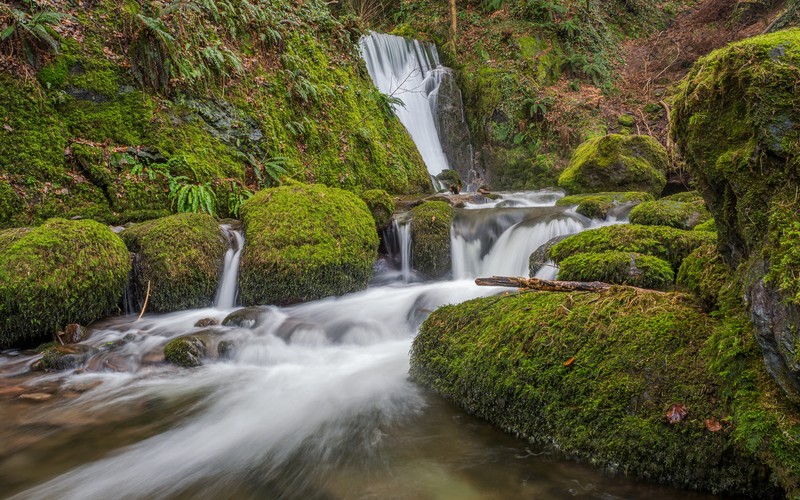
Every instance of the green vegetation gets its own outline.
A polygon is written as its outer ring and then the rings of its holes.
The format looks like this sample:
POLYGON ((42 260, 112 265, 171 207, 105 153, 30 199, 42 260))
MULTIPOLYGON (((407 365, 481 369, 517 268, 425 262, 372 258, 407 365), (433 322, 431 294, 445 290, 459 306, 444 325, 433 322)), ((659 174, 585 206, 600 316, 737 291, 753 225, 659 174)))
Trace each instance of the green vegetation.
POLYGON ((200 366, 205 355, 205 343, 199 338, 192 336, 188 336, 175 339, 166 344, 164 348, 165 359, 169 362, 180 367, 189 368, 200 366))
POLYGON ((580 253, 566 258, 559 262, 559 268, 558 279, 569 281, 598 281, 615 284, 619 284, 652 289, 670 289, 674 283, 674 273, 670 264, 660 258, 628 252, 609 251, 598 253, 580 253))
POLYGON ((669 160, 665 149, 651 136, 626 136, 612 134, 591 139, 580 145, 574 153, 568 167, 559 177, 558 185, 570 194, 610 191, 644 191, 658 197, 666 184, 666 172, 669 166, 669 160))
POLYGON ((634 224, 675 227, 681 229, 691 229, 712 219, 702 200, 689 202, 675 201, 666 198, 643 203, 633 209, 630 214, 630 222, 634 224))
POLYGON ((115 311, 122 298, 130 267, 130 256, 123 242, 107 227, 93 221, 70 221, 62 219, 52 219, 43 225, 29 231, 5 231, 0 239, 0 338, 0 344, 5 347, 48 340, 59 329, 70 323, 89 323, 115 311))
POLYGON ((323 186, 292 183, 281 187, 263 190, 255 194, 243 207, 246 244, 242 255, 240 281, 241 301, 243 305, 276 304, 288 304, 344 294, 365 288, 371 278, 379 244, 374 221, 365 203, 351 192, 323 186))
POLYGON ((386 227, 390 221, 395 209, 395 204, 393 198, 386 192, 382 190, 368 190, 362 193, 361 198, 366 204, 375 222, 375 226, 379 230, 386 227))
POLYGON ((590 218, 601 219, 605 219, 612 208, 620 204, 631 203, 640 203, 654 200, 651 194, 643 192, 597 192, 599 193, 572 195, 566 196, 560 199, 556 203, 557 206, 564 206, 577 205, 576 211, 580 214, 590 218))
POLYGON ((135 253, 133 278, 134 300, 138 307, 142 306, 149 286, 150 291, 147 310, 153 312, 168 312, 208 306, 212 305, 222 269, 224 255, 227 247, 217 222, 210 215, 185 213, 154 220, 133 226, 123 231, 121 235, 131 252, 135 253))
POLYGON ((421 204, 411 210, 411 246, 412 264, 414 268, 432 278, 440 278, 447 274, 451 269, 450 233, 453 214, 452 208, 447 202, 439 201, 434 201, 421 204))
POLYGON ((611 251, 630 252, 654 256, 670 263, 675 271, 679 268, 684 258, 701 245, 715 243, 715 238, 712 233, 697 231, 685 231, 669 227, 630 225, 609 226, 588 230, 572 236, 558 243, 550 249, 549 256, 558 263, 567 258, 580 253, 597 253, 611 251))
POLYGON ((677 275, 677 283, 679 287, 692 293, 699 299, 705 309, 709 311, 717 309, 719 293, 730 279, 730 271, 716 249, 715 245, 706 244, 697 248, 683 260, 677 275))
POLYGON ((770 482, 769 469, 761 463, 760 445, 780 444, 798 450, 790 437, 759 435, 752 447, 739 426, 752 426, 756 412, 768 412, 771 426, 780 414, 736 393, 751 382, 729 372, 727 381, 715 372, 722 363, 732 369, 736 360, 750 362, 760 356, 734 347, 732 333, 676 295, 617 288, 605 293, 529 293, 480 299, 438 309, 424 324, 412 347, 411 376, 467 410, 513 433, 556 448, 566 454, 619 473, 634 475, 682 487, 761 497, 776 493, 770 482), (666 422, 669 409, 678 403, 688 411, 684 419, 671 425, 666 422), (705 420, 721 423, 728 431, 709 432, 705 420), (716 358, 718 345, 730 348, 723 361, 716 358), (708 342, 711 331, 717 336, 715 344, 708 342))

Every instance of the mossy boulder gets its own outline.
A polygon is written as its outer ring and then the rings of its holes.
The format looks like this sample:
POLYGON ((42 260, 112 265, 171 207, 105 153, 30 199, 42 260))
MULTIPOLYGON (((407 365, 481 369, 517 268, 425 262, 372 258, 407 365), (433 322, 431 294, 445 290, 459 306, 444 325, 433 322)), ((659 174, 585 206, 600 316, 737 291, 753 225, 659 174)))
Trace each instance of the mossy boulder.
POLYGON ((619 284, 652 289, 668 289, 674 285, 674 271, 669 263, 657 257, 628 252, 609 251, 598 253, 580 253, 562 260, 559 264, 558 279, 568 281, 598 281, 615 284, 619 284))
POLYGON ((375 226, 379 230, 384 228, 388 225, 395 210, 395 203, 391 196, 385 190, 368 190, 362 193, 361 198, 366 204, 375 222, 375 226))
POLYGON ((581 253, 597 253, 611 251, 631 252, 658 257, 668 262, 677 270, 685 257, 698 247, 704 244, 714 243, 716 237, 712 232, 688 231, 662 226, 647 226, 626 224, 602 227, 581 232, 562 241, 552 247, 549 252, 549 256, 558 263, 571 256, 581 253))
POLYGON ((639 135, 626 136, 615 134, 611 134, 591 139, 580 145, 574 153, 567 168, 559 177, 558 185, 569 194, 614 191, 642 191, 658 196, 666 185, 666 172, 669 166, 669 158, 663 146, 654 137, 639 135))
POLYGON ((681 229, 692 229, 696 226, 713 219, 702 200, 689 202, 674 201, 669 199, 661 199, 656 201, 645 202, 633 208, 630 214, 630 222, 634 224, 675 227, 681 229))
POLYGON ((147 311, 155 312, 169 312, 212 305, 222 270, 224 257, 227 247, 218 223, 211 216, 204 214, 182 213, 132 226, 121 233, 121 237, 135 255, 133 279, 135 302, 141 308, 150 283, 150 292, 147 311))
POLYGON ((365 288, 371 278, 379 244, 374 221, 365 203, 351 192, 319 185, 294 184, 264 190, 255 194, 243 207, 246 244, 242 255, 240 281, 241 302, 245 305, 274 304, 290 304, 353 292, 365 288))
POLYGON ((800 29, 792 29, 746 39, 718 50, 699 60, 681 84, 673 106, 671 135, 685 159, 687 167, 715 220, 719 237, 719 250, 731 270, 744 264, 743 290, 768 370, 790 398, 800 402, 800 362, 796 351, 800 341, 800 286, 798 256, 800 209, 796 194, 800 186, 797 175, 800 170, 800 94, 796 91, 800 77, 800 29))
POLYGON ((200 366, 205 355, 206 344, 200 338, 193 336, 188 336, 175 339, 166 344, 164 348, 164 356, 167 361, 177 366, 185 368, 190 368, 200 366))
POLYGON ((698 231, 709 232, 717 234, 717 229, 715 220, 712 218, 707 221, 697 225, 693 229, 693 231, 698 231))
POLYGON ((680 288, 689 291, 699 299, 705 309, 709 311, 716 309, 720 291, 730 279, 730 271, 721 256, 718 252, 715 245, 708 244, 699 247, 686 257, 681 265, 677 275, 677 283, 680 288))
POLYGON ((41 226, 28 231, 10 230, 2 233, 0 248, 0 345, 7 346, 46 340, 66 325, 72 323, 87 324, 115 311, 122 298, 130 267, 130 255, 121 239, 106 226, 90 220, 75 221, 52 219, 41 226))
POLYGON ((450 233, 453 214, 453 209, 448 203, 440 201, 430 201, 414 207, 411 211, 411 244, 412 266, 417 270, 432 278, 439 278, 451 271, 450 233))
POLYGON ((640 203, 654 200, 651 194, 643 192, 600 192, 599 193, 572 195, 566 196, 560 199, 556 203, 557 206, 566 206, 577 205, 576 211, 580 214, 590 218, 599 219, 605 219, 613 208, 621 204, 631 204, 640 203))
POLYGON ((539 292, 479 299, 437 309, 423 325, 411 348, 411 377, 467 410, 517 435, 555 448, 562 453, 620 473, 637 476, 686 488, 710 490, 714 492, 759 496, 775 495, 766 466, 761 465, 755 453, 727 432, 708 432, 705 419, 719 420, 730 414, 717 379, 708 368, 711 358, 703 349, 715 322, 679 295, 614 288, 604 294, 539 292), (674 424, 667 423, 666 415, 673 404, 685 405, 687 418, 674 424))

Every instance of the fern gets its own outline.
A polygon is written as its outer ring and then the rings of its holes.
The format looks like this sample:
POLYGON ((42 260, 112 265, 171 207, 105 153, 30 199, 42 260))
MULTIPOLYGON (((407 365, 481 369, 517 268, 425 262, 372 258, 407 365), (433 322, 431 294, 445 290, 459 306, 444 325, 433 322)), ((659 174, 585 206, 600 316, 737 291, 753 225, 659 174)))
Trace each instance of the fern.
POLYGON ((206 213, 210 215, 216 215, 216 196, 210 183, 191 183, 186 176, 178 176, 169 178, 169 197, 172 201, 176 212, 206 213))
POLYGON ((37 66, 43 54, 58 54, 59 44, 52 27, 60 24, 64 19, 75 19, 70 15, 50 10, 43 10, 32 14, 19 9, 12 8, 5 4, 0 7, 0 24, 6 24, 5 28, 0 32, 0 47, 6 54, 13 55, 21 51, 30 65, 37 66))

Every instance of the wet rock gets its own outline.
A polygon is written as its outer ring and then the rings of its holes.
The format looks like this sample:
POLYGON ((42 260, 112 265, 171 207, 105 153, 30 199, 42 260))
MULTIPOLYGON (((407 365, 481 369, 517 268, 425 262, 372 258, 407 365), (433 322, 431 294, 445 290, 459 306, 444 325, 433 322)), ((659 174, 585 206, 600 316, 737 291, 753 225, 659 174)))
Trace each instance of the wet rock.
POLYGON ((78 343, 85 339, 88 335, 88 331, 83 327, 79 324, 73 323, 75 324, 70 324, 65 327, 64 331, 58 334, 59 338, 66 344, 73 344, 78 343))
POLYGON ((123 354, 110 352, 101 352, 96 355, 91 357, 86 364, 86 370, 96 372, 130 372, 136 370, 136 364, 131 357, 123 354))
POLYGON ((327 338, 323 330, 318 325, 295 318, 288 318, 279 326, 274 335, 289 343, 298 342, 303 342, 308 343, 308 341, 323 340, 327 338))
POLYGON ((414 268, 432 278, 440 278, 446 275, 451 269, 450 229, 454 210, 446 203, 437 201, 427 202, 413 208, 411 212, 412 256, 414 268))
POLYGON ((164 348, 164 355, 166 360, 175 365, 186 368, 195 367, 200 366, 205 355, 205 343, 200 339, 193 336, 183 337, 170 341, 164 348))
POLYGON ((254 306, 237 310, 231 313, 223 319, 222 326, 252 329, 263 325, 274 313, 271 308, 263 306, 254 306))
POLYGON ((229 340, 224 340, 219 342, 217 346, 217 352, 220 359, 234 359, 238 350, 237 344, 233 341, 229 340))
POLYGON ((43 393, 32 393, 22 394, 17 398, 21 399, 35 401, 43 401, 51 399, 54 395, 47 393, 43 393))
POLYGON ((560 235, 548 241, 535 250, 529 257, 529 276, 534 277, 550 260, 548 257, 548 252, 551 247, 570 236, 571 235, 560 235))
POLYGON ((49 347, 43 351, 41 359, 35 364, 35 368, 50 372, 64 371, 78 368, 83 365, 90 356, 97 352, 97 349, 83 344, 71 344, 73 345, 55 346, 49 347))
POLYGON ((215 318, 204 318, 202 319, 197 321, 194 326, 203 328, 212 326, 216 326, 220 324, 219 320, 215 318))

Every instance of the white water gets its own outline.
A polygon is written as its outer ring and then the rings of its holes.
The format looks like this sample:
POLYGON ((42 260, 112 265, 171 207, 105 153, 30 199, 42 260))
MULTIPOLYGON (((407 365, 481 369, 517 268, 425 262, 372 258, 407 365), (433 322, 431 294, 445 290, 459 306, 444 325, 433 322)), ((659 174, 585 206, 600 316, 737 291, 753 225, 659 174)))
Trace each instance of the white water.
POLYGON ((236 297, 238 286, 239 265, 244 244, 244 237, 241 230, 234 229, 229 225, 222 225, 221 228, 229 242, 229 248, 226 252, 224 259, 224 266, 216 296, 215 303, 215 307, 222 309, 228 309, 233 308, 236 304, 236 297))
POLYGON ((441 75, 449 70, 440 65, 437 49, 434 45, 386 34, 373 33, 362 38, 360 43, 361 51, 371 77, 377 88, 384 94, 401 99, 405 105, 396 107, 395 112, 413 139, 425 163, 430 174, 434 176, 449 168, 448 162, 441 146, 435 120, 435 101, 430 98, 435 95, 441 81, 441 75))

